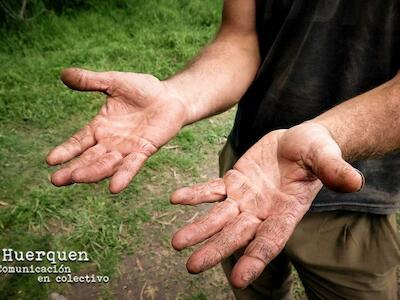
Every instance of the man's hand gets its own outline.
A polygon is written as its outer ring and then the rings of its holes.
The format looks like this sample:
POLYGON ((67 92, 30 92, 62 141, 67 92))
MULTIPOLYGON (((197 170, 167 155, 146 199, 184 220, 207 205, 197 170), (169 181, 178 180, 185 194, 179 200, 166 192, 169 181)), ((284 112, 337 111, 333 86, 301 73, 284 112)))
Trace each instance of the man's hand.
POLYGON ((298 223, 307 211, 323 184, 334 190, 344 192, 355 192, 363 186, 363 176, 355 169, 342 159, 341 150, 324 126, 312 123, 305 123, 287 130, 279 130, 269 133, 245 153, 235 165, 223 178, 215 179, 209 182, 178 190, 171 197, 171 203, 194 205, 205 202, 223 201, 214 206, 207 214, 177 232, 173 237, 172 244, 175 249, 180 250, 209 239, 194 252, 187 262, 187 270, 192 273, 199 273, 214 266, 240 248, 247 246, 244 253, 235 266, 230 277, 231 284, 240 288, 245 287, 258 277, 265 267, 283 248, 298 223))
POLYGON ((63 72, 62 79, 70 88, 82 91, 100 91, 107 95, 107 101, 98 114, 87 126, 49 153, 47 160, 50 165, 62 164, 80 155, 80 157, 52 175, 52 183, 58 186, 82 182, 95 182, 111 176, 110 187, 111 192, 118 193, 126 187, 150 155, 176 135, 183 126, 224 111, 236 104, 248 88, 255 76, 260 63, 260 59, 256 26, 255 1, 241 0, 227 0, 224 4, 221 26, 214 40, 182 71, 162 82, 153 76, 143 74, 110 72, 98 73, 75 69, 68 69, 63 72))
POLYGON ((177 134, 186 121, 187 115, 187 110, 183 102, 171 88, 153 76, 144 74, 115 72, 107 72, 99 73, 77 69, 65 69, 62 74, 61 79, 70 88, 81 91, 100 91, 107 95, 107 100, 96 117, 83 128, 62 144, 58 146, 50 152, 47 158, 48 164, 55 165, 64 163, 78 156, 80 156, 52 175, 51 180, 54 185, 61 186, 76 183, 87 183, 96 182, 112 176, 109 187, 111 192, 118 193, 126 187, 148 158, 177 134))

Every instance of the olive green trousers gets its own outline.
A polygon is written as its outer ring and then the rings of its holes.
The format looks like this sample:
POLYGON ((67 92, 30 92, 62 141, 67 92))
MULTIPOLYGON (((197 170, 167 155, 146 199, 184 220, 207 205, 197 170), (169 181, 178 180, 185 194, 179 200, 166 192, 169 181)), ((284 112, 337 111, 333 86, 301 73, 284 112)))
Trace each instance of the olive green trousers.
MULTIPOLYGON (((346 211, 331 211, 306 214, 293 233, 282 252, 269 264, 259 278, 245 289, 232 288, 237 299, 244 300, 271 299, 292 299, 291 284, 292 265, 296 269, 303 284, 307 295, 309 299, 363 299, 384 300, 398 299, 397 266, 400 262, 400 241, 397 230, 395 215, 380 215, 346 211)), ((233 166, 237 159, 229 144, 226 144, 220 155, 220 173, 223 174, 233 166)), ((228 278, 234 265, 245 249, 241 249, 221 263, 228 278)))

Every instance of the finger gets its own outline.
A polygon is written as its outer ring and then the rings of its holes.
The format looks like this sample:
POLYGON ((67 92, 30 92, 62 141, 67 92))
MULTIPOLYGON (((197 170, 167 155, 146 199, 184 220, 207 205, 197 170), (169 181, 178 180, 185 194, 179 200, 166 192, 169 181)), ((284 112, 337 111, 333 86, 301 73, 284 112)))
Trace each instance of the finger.
POLYGON ((68 161, 80 154, 87 149, 92 146, 96 143, 95 137, 90 125, 87 125, 62 144, 51 150, 47 157, 47 163, 50 165, 55 165, 63 163, 68 161))
POLYGON ((215 205, 207 214, 202 217, 198 219, 193 223, 186 226, 175 233, 172 240, 172 246, 177 250, 181 250, 185 248, 196 244, 203 241, 222 229, 225 224, 227 223, 239 214, 239 208, 236 201, 229 199, 215 205))
POLYGON ((353 167, 342 159, 331 159, 323 164, 321 172, 319 176, 320 180, 330 189, 337 192, 356 192, 362 189, 365 183, 365 178, 363 174, 358 170, 353 167))
POLYGON ((110 72, 95 72, 77 68, 67 68, 62 71, 61 75, 61 79, 65 85, 72 89, 80 91, 98 91, 106 93, 110 89, 112 80, 110 72))
POLYGON ((322 183, 330 189, 339 192, 356 192, 362 189, 365 183, 365 179, 362 173, 344 160, 343 159, 340 153, 331 151, 334 149, 325 148, 320 151, 313 160, 313 169, 318 178, 322 181, 322 183))
POLYGON ((79 158, 74 160, 65 167, 55 172, 51 177, 51 182, 56 186, 61 186, 68 185, 74 183, 72 179, 72 173, 75 169, 86 166, 93 162, 101 156, 107 152, 106 148, 102 145, 98 144, 86 150, 79 158))
POLYGON ((190 187, 186 187, 179 189, 172 194, 170 200, 172 204, 194 205, 207 202, 212 202, 221 201, 226 198, 226 190, 224 182, 222 178, 217 178, 211 180, 206 183, 197 184, 190 187))
POLYGON ((216 265, 224 259, 232 254, 237 250, 248 244, 250 240, 254 237, 257 227, 262 222, 258 218, 248 213, 242 213, 230 223, 223 228, 223 230, 218 233, 209 240, 192 254, 187 263, 187 268, 190 273, 200 273, 216 265))
POLYGON ((289 213, 276 216, 271 216, 261 223, 257 231, 255 239, 248 245, 243 256, 237 262, 232 271, 230 278, 232 285, 238 288, 242 288, 246 287, 260 275, 268 263, 280 253, 293 231, 297 223, 297 218, 289 213))
POLYGON ((131 153, 123 159, 122 165, 118 169, 111 179, 110 183, 109 188, 112 193, 118 193, 125 189, 144 164, 148 157, 142 153, 131 153))
POLYGON ((74 170, 72 173, 72 179, 74 182, 87 183, 97 182, 105 178, 112 176, 115 172, 119 166, 122 160, 122 156, 119 152, 113 151, 104 154, 91 164, 74 170))

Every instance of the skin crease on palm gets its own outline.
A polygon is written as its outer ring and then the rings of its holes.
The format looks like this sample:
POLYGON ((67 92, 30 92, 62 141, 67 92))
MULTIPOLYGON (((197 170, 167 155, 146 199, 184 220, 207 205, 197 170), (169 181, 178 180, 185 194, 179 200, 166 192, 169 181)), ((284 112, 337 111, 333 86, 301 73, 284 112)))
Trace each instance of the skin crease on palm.
MULTIPOLYGON (((230 281, 234 286, 242 288, 250 284, 282 249, 296 226, 308 209, 322 185, 339 192, 355 192, 363 186, 363 176, 343 159, 354 161, 388 153, 400 148, 400 137, 398 133, 400 104, 400 74, 391 80, 365 93, 343 102, 312 120, 286 130, 273 131, 263 137, 245 153, 224 177, 176 191, 171 197, 171 202, 176 204, 193 205, 205 202, 217 202, 209 212, 177 232, 172 239, 172 246, 179 250, 204 242, 192 255, 187 262, 187 269, 194 274, 209 269, 238 249, 244 249, 244 255, 239 259, 230 276, 230 281)), ((215 38, 185 69, 163 82, 151 75, 133 73, 111 72, 96 73, 79 69, 65 69, 61 77, 66 85, 74 90, 103 92, 108 98, 98 114, 87 126, 49 153, 47 161, 51 166, 67 163, 52 175, 51 180, 54 185, 61 186, 77 183, 95 182, 111 177, 109 190, 116 194, 125 188, 150 156, 176 135, 183 126, 224 111, 238 103, 256 76, 261 63, 259 41, 256 24, 256 1, 242 0, 224 0, 220 29, 215 38)))
MULTIPOLYGON (((206 183, 178 190, 170 197, 173 204, 193 205, 205 202, 219 202, 204 216, 178 231, 173 237, 172 244, 175 249, 180 250, 208 240, 194 252, 187 262, 188 272, 198 273, 211 268, 240 248, 246 247, 245 252, 233 270, 230 280, 234 286, 245 287, 258 277, 267 264, 281 251, 297 224, 306 212, 323 184, 334 190, 348 192, 357 191, 362 185, 362 176, 342 158, 340 149, 325 127, 316 123, 307 122, 287 130, 277 130, 268 134, 252 147, 246 153, 225 176, 206 183)), ((97 116, 84 128, 49 153, 47 160, 50 165, 68 163, 52 175, 51 180, 54 185, 61 186, 76 183, 91 183, 110 177, 110 191, 116 193, 123 191, 149 157, 176 135, 187 122, 187 109, 180 98, 163 82, 150 75, 131 73, 107 72, 99 73, 76 69, 66 69, 62 74, 62 80, 70 88, 81 91, 99 91, 107 94, 107 100, 97 116)))
POLYGON ((59 186, 68 185, 74 183, 90 183, 99 181, 112 176, 109 187, 111 192, 118 193, 126 187, 148 158, 177 134, 184 124, 186 117, 186 109, 184 105, 178 98, 174 98, 166 85, 153 76, 145 74, 112 72, 99 73, 77 69, 65 69, 62 74, 61 78, 66 85, 73 89, 83 91, 100 91, 107 95, 107 100, 96 117, 87 125, 65 142, 51 151, 46 159, 49 165, 62 164, 76 158, 52 175, 51 180, 54 185, 59 186))
POLYGON ((187 263, 187 269, 192 273, 198 273, 213 267, 237 250, 245 247, 244 255, 239 259, 230 276, 231 283, 236 287, 244 288, 258 277, 266 266, 283 248, 297 224, 308 210, 313 200, 323 184, 334 190, 342 192, 355 192, 363 185, 363 175, 342 159, 340 149, 324 126, 307 122, 290 129, 273 131, 265 136, 242 156, 231 170, 222 178, 211 180, 210 182, 180 189, 172 195, 171 202, 175 204, 195 205, 200 203, 221 201, 206 214, 177 232, 173 237, 172 244, 175 249, 180 250, 208 240, 192 253, 187 263))

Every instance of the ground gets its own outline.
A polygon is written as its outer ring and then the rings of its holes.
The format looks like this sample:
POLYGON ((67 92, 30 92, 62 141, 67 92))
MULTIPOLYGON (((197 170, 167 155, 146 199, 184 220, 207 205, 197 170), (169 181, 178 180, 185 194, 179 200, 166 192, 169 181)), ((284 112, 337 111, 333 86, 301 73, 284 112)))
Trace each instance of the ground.
MULTIPOLYGON (((165 300, 172 299, 235 299, 220 265, 200 275, 190 275, 184 267, 190 251, 176 252, 170 245, 171 236, 178 228, 191 221, 205 211, 210 208, 211 204, 206 204, 196 207, 174 206, 165 210, 149 211, 150 218, 140 226, 140 235, 134 254, 122 256, 117 272, 118 276, 106 290, 99 285, 78 284, 70 286, 63 292, 67 299, 74 300, 84 299, 93 300, 98 298, 106 293, 106 297, 112 295, 116 299, 161 299, 165 300)), ((226 134, 220 136, 206 150, 201 152, 202 161, 208 162, 197 166, 198 175, 191 178, 186 177, 177 168, 172 167, 164 173, 164 186, 179 187, 207 180, 218 176, 218 150, 221 149, 226 140, 226 134)), ((202 122, 195 127, 197 137, 222 128, 226 128, 232 121, 234 110, 202 122)), ((153 182, 144 185, 145 192, 154 197, 166 198, 169 196, 163 194, 163 189, 157 188, 157 183, 153 182)), ((300 282, 296 280, 294 284, 293 293, 296 299, 304 299, 304 292, 300 282)), ((166 146, 166 151, 179 152, 179 146, 173 142, 166 146)), ((93 274, 95 267, 80 270, 79 274, 93 274)), ((61 299, 53 296, 55 300, 61 299)))
MULTIPOLYGON (((210 206, 206 204, 201 207, 172 207, 164 211, 157 211, 149 212, 149 221, 143 224, 140 229, 142 234, 134 254, 124 256, 118 270, 119 278, 112 285, 113 292, 115 299, 230 299, 232 295, 227 282, 220 267, 215 268, 200 275, 191 275, 186 271, 185 264, 190 251, 176 252, 170 245, 171 236, 180 226, 188 223, 210 206)), ((222 147, 225 137, 223 136, 217 139, 215 144, 209 147, 202 160, 208 163, 199 165, 198 176, 189 178, 173 167, 165 175, 165 185, 177 187, 209 179, 218 176, 217 156, 218 148, 222 147)), ((66 294, 69 299, 80 299, 82 293, 89 293, 85 299, 97 299, 98 289, 84 285, 72 287, 66 294)), ((228 113, 206 121, 202 124, 207 131, 215 127, 231 124, 232 112, 228 113)), ((146 185, 146 192, 157 197, 165 197, 155 183, 146 185)), ((173 145, 167 145, 168 151, 180 151, 173 145)))
MULTIPOLYGON (((169 204, 169 195, 177 187, 201 181, 217 175, 217 153, 225 141, 232 124, 234 111, 185 128, 176 138, 149 161, 127 190, 118 195, 111 195, 107 189, 107 182, 89 185, 75 185, 57 189, 48 182, 49 174, 55 170, 46 166, 45 157, 48 150, 64 140, 94 116, 105 99, 101 94, 71 92, 58 81, 61 68, 73 66, 97 70, 112 70, 151 73, 162 79, 179 69, 213 36, 218 26, 222 0, 164 0, 154 1, 136 0, 92 1, 82 9, 75 8, 58 15, 47 11, 31 21, 0 28, 0 126, 0 248, 11 248, 22 251, 35 250, 88 251, 91 263, 73 263, 69 265, 76 274, 94 273, 112 277, 109 285, 76 285, 38 284, 36 275, 0 275, 0 299, 84 299, 229 299, 231 293, 220 266, 200 275, 191 275, 186 272, 185 263, 190 251, 175 252, 170 245, 171 235, 176 229, 204 211, 207 207, 176 207, 169 204)), ((295 294, 301 296, 303 292, 297 280, 295 294)))

